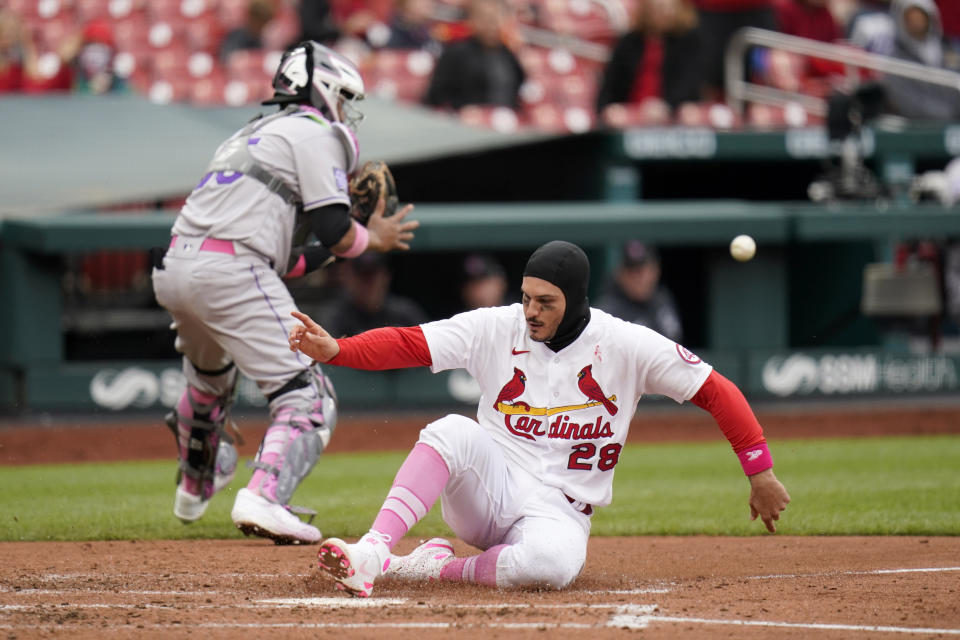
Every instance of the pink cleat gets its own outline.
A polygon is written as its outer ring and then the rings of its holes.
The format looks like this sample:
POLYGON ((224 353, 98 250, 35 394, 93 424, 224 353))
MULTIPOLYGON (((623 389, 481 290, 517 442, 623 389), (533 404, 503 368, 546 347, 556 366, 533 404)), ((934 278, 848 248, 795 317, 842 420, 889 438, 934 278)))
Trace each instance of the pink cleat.
POLYGON ((419 546, 405 556, 395 556, 384 577, 409 580, 430 581, 439 580, 441 571, 454 557, 454 551, 450 542, 442 538, 432 538, 419 546))
POLYGON ((318 554, 318 567, 336 580, 336 588, 355 597, 367 597, 371 595, 374 581, 383 574, 390 564, 389 550, 382 541, 368 534, 355 544, 349 544, 337 538, 330 538, 321 543, 318 554))

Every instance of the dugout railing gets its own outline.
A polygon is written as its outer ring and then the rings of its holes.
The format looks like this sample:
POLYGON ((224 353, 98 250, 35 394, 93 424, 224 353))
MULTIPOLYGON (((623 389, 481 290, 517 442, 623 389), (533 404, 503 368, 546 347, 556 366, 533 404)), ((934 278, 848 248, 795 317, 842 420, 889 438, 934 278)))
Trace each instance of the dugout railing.
MULTIPOLYGON (((850 260, 850 247, 878 247, 861 261, 870 262, 894 239, 918 237, 960 237, 960 212, 934 204, 851 204, 828 207, 802 203, 726 201, 656 203, 644 202, 502 203, 417 206, 417 215, 421 222, 413 254, 427 254, 463 250, 529 250, 550 239, 564 239, 581 243, 604 271, 604 260, 624 237, 642 237, 665 248, 685 248, 698 255, 707 334, 697 350, 755 397, 794 397, 917 392, 945 393, 960 390, 960 359, 955 355, 893 352, 880 343, 820 348, 806 340, 808 333, 826 330, 834 310, 859 303, 860 264, 850 260), (756 237, 760 249, 756 258, 746 264, 733 261, 725 250, 730 238, 745 231, 756 237)), ((65 358, 63 289, 64 255, 99 249, 146 249, 167 244, 173 212, 123 215, 77 214, 3 221, 0 231, 0 297, 5 303, 0 319, 0 406, 6 412, 66 409, 119 410, 158 407, 172 402, 179 382, 177 361, 146 361, 134 347, 126 358, 110 361, 78 361, 65 358)), ((380 374, 334 369, 341 399, 368 407, 412 408, 469 401, 461 380, 452 375, 432 376, 426 369, 380 374)), ((242 388, 244 402, 257 405, 256 389, 242 388)))

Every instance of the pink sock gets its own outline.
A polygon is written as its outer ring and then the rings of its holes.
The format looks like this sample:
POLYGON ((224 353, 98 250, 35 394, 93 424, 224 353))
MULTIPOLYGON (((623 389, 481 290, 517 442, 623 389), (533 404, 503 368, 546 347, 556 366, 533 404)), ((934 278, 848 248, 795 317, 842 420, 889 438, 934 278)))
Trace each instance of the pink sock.
MULTIPOLYGON (((176 409, 177 415, 187 419, 192 419, 194 415, 193 407, 187 394, 191 394, 196 403, 202 405, 212 405, 217 400, 217 396, 203 392, 188 386, 178 403, 176 409)), ((178 441, 181 459, 186 459, 186 453, 188 449, 191 429, 182 421, 178 421, 178 441)), ((198 480, 184 474, 182 478, 183 487, 189 493, 199 496, 201 489, 198 480)))
MULTIPOLYGON (((256 469, 250 481, 247 486, 248 490, 273 500, 276 500, 276 475, 268 472, 262 469, 256 469), (261 481, 263 485, 261 488, 261 481)), ((273 465, 278 457, 277 453, 265 453, 259 458, 259 462, 268 465, 273 465)))
POLYGON ((460 558, 455 558, 442 568, 440 575, 441 580, 475 583, 493 587, 497 587, 496 574, 497 560, 500 554, 508 545, 503 544, 492 547, 478 555, 460 558))
MULTIPOLYGON (((302 416, 293 416, 293 409, 286 408, 279 410, 266 433, 256 461, 269 466, 282 467, 284 461, 281 457, 290 441, 299 437, 300 431, 291 425, 291 420, 303 420, 302 416)), ((276 500, 276 474, 257 468, 248 484, 247 489, 271 500, 276 500)))
POLYGON ((383 536, 388 547, 392 548, 414 524, 424 517, 436 501, 449 478, 450 473, 444 460, 434 448, 422 443, 417 443, 399 469, 386 499, 371 528, 383 536))

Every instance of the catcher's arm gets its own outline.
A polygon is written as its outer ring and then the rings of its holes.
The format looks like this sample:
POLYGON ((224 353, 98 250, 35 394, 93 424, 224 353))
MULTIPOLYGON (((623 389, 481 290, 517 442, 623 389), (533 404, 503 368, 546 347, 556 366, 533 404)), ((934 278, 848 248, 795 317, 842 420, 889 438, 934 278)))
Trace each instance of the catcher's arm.
POLYGON ((297 278, 332 264, 336 258, 330 250, 321 244, 310 244, 305 246, 293 247, 287 271, 282 277, 286 279, 297 278))

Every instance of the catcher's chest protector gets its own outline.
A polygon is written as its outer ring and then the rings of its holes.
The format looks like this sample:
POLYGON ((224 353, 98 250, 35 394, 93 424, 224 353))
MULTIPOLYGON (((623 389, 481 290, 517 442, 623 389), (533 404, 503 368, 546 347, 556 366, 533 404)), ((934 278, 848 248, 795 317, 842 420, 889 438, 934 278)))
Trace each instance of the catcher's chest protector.
MULTIPOLYGON (((256 120, 248 124, 242 131, 219 147, 207 169, 207 173, 226 171, 237 172, 260 181, 271 191, 277 194, 287 203, 298 207, 302 204, 300 196, 286 185, 282 179, 257 162, 249 151, 249 142, 251 137, 264 126, 282 117, 296 115, 301 111, 299 105, 290 105, 279 112, 256 120)), ((359 150, 352 133, 345 126, 338 123, 330 123, 313 118, 312 114, 304 114, 319 123, 332 126, 346 151, 348 172, 353 171, 357 163, 359 150)))

